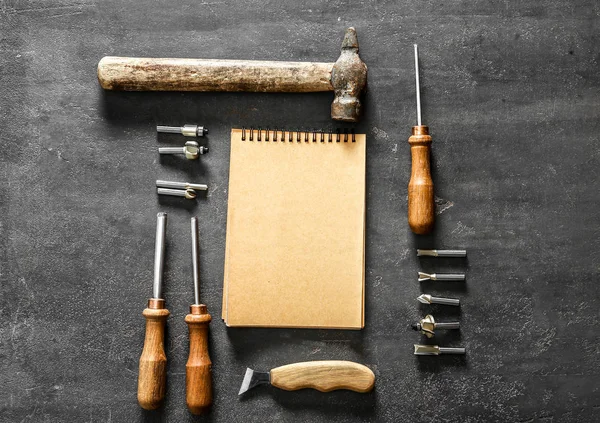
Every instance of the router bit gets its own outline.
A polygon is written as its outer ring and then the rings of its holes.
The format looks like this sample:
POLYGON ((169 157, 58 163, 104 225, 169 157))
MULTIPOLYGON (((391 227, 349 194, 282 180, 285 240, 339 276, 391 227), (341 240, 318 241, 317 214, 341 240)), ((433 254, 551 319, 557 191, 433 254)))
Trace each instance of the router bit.
POLYGON ((183 147, 158 147, 159 154, 184 154, 188 160, 192 160, 197 159, 199 155, 207 154, 209 151, 208 147, 201 146, 195 141, 187 141, 183 147))
POLYGON ((459 306, 459 299, 455 299, 438 297, 434 297, 430 295, 426 294, 422 294, 416 299, 420 302, 424 304, 439 304, 455 306, 459 306))
POLYGON ((194 216, 191 220, 192 254, 192 262, 194 289, 194 303, 190 307, 190 312, 185 318, 189 331, 189 355, 186 367, 186 402, 191 414, 202 414, 212 403, 212 390, 211 361, 208 349, 208 326, 211 321, 211 316, 207 310, 207 306, 200 303, 199 271, 198 254, 198 220, 194 216))
POLYGON ((197 184, 186 182, 176 182, 172 181, 156 180, 156 186, 162 188, 181 189, 183 190, 187 189, 196 190, 194 191, 202 190, 204 191, 208 189, 207 185, 203 184, 197 184))
POLYGON ((157 217, 153 291, 153 297, 148 300, 148 306, 143 312, 146 322, 145 340, 139 363, 138 390, 138 401, 141 407, 148 410, 157 409, 161 404, 165 395, 166 371, 166 355, 164 349, 164 340, 165 322, 170 313, 164 306, 165 302, 162 298, 162 278, 164 266, 165 240, 167 217, 167 213, 158 213, 157 217))
POLYGON ((191 189, 181 190, 175 189, 161 188, 157 188, 157 194, 162 195, 167 195, 174 196, 183 197, 189 200, 195 199, 196 197, 196 191, 195 191, 191 189))
POLYGON ((432 315, 427 315, 427 316, 411 326, 413 330, 421 332, 429 338, 432 338, 434 335, 434 329, 460 329, 460 323, 456 322, 436 323, 432 315))
POLYGON ((158 180, 156 182, 157 190, 157 194, 162 195, 167 195, 183 197, 187 199, 195 199, 197 195, 196 190, 206 190, 208 189, 207 185, 201 184, 194 184, 186 182, 178 182, 158 180))
POLYGON ((441 347, 434 345, 424 345, 414 344, 414 355, 429 356, 436 356, 442 354, 446 354, 463 355, 466 353, 466 349, 461 347, 457 348, 453 348, 441 347))
POLYGON ((209 131, 208 129, 202 126, 186 124, 181 127, 165 126, 157 125, 157 132, 162 133, 172 133, 181 134, 185 136, 192 137, 201 137, 206 135, 209 131))
POLYGON ((465 281, 465 274, 435 274, 437 273, 430 274, 422 272, 418 272, 419 279, 418 280, 419 282, 431 280, 434 281, 465 281))
POLYGON ((444 257, 466 257, 467 253, 466 250, 438 250, 434 249, 430 250, 424 249, 417 249, 417 256, 421 256, 444 257))

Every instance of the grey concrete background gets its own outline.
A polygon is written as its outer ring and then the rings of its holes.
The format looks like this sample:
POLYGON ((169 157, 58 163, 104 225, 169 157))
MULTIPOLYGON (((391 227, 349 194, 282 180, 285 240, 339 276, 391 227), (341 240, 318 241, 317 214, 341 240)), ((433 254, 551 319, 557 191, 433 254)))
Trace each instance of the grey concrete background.
POLYGON ((0 0, 0 181, 0 420, 8 422, 241 421, 507 421, 599 422, 600 418, 598 319, 600 119, 600 3, 594 0, 468 1, 226 1, 0 0), (362 57, 370 68, 364 118, 356 128, 368 134, 366 328, 360 331, 226 329, 220 320, 228 181, 229 129, 245 125, 311 129, 335 127, 329 116, 331 93, 297 95, 172 93, 104 93, 96 81, 96 62, 105 55, 335 61, 345 26, 357 27, 362 57), (151 292, 155 216, 158 211, 169 212, 165 298, 172 314, 168 322, 168 394, 163 411, 144 413, 136 403, 137 369, 144 331, 141 313, 151 292), (193 298, 189 257, 189 216, 200 217, 202 295, 214 317, 210 342, 214 366, 215 404, 209 416, 194 418, 186 412, 184 388, 188 341, 184 317, 193 298), (236 395, 247 365, 261 370, 295 361, 348 358, 370 366, 378 377, 373 394, 300 392, 290 393, 263 386, 241 400, 236 395), (415 121, 412 42, 421 46, 423 114, 433 136, 434 177, 439 206, 435 234, 419 239, 409 232, 406 219, 406 195, 410 166, 407 139, 415 121), (182 144, 182 137, 155 135, 155 124, 199 123, 210 127, 210 154, 198 162, 157 157, 157 145, 182 144), (439 345, 467 347, 467 357, 415 358, 411 345, 424 340, 408 326, 431 310, 439 320, 459 318, 464 329, 438 337, 439 345), (211 187, 206 197, 194 202, 157 198, 153 190, 155 178, 206 182, 211 187), (417 260, 415 247, 467 247, 468 261, 417 260), (417 284, 416 271, 467 270, 467 284, 417 284), (421 292, 461 297, 461 310, 422 307, 414 300, 421 292))

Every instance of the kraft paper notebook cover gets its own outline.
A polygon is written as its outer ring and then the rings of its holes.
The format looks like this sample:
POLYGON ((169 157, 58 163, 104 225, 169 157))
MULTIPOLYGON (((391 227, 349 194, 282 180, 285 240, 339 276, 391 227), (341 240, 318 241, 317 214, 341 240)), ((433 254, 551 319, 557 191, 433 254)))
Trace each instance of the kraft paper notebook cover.
POLYGON ((361 329, 364 325, 364 301, 365 185, 366 138, 364 134, 334 134, 283 132, 232 129, 222 318, 228 326, 321 328, 361 329))

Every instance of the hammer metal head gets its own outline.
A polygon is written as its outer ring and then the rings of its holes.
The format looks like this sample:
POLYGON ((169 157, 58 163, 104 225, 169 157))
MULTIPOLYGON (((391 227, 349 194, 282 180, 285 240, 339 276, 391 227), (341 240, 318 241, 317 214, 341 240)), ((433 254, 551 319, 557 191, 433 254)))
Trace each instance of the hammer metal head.
POLYGON ((335 97, 331 107, 331 119, 349 122, 356 122, 360 119, 361 106, 360 97, 366 85, 367 79, 367 66, 360 58, 358 53, 359 49, 356 31, 353 27, 346 29, 340 56, 333 66, 331 77, 331 84, 335 93, 335 97))

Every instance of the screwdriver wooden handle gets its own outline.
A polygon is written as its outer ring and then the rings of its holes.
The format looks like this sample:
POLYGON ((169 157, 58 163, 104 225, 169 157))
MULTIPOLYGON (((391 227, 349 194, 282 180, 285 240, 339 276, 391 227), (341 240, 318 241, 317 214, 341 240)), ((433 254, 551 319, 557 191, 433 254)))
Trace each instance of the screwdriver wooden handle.
POLYGON ((408 222, 412 231, 417 234, 427 234, 432 231, 434 224, 434 189, 430 169, 430 148, 432 139, 429 134, 427 126, 422 125, 412 127, 412 133, 408 141, 410 145, 412 160, 412 166, 411 175, 408 187, 408 222))
POLYGON ((143 311, 143 315, 146 319, 146 328, 144 345, 139 364, 138 389, 138 401, 141 407, 148 410, 152 410, 158 408, 161 404, 164 398, 165 393, 166 371, 166 357, 164 349, 164 340, 165 324, 166 320, 169 315, 169 311, 164 308, 164 300, 160 299, 150 299, 148 303, 148 307, 143 311))
POLYGON ((357 363, 346 361, 311 361, 291 364, 275 368, 270 371, 271 384, 281 389, 292 391, 307 388, 311 388, 323 392, 327 392, 340 389, 345 389, 363 393, 371 391, 375 382, 375 376, 369 368, 363 365, 357 363))
POLYGON ((208 314, 206 305, 202 304, 195 304, 190 306, 190 313, 185 317, 185 321, 188 325, 190 347, 188 360, 186 366, 186 403, 191 413, 198 414, 205 412, 212 403, 212 391, 211 360, 209 356, 208 345, 208 326, 211 320, 210 314, 208 314))

